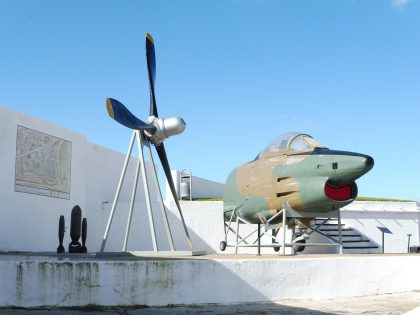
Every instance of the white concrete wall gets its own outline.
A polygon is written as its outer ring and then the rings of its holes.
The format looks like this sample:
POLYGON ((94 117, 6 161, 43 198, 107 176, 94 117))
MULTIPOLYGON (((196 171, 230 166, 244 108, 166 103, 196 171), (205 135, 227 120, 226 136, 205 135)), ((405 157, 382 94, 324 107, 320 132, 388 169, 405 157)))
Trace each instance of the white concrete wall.
MULTIPOLYGON (((219 252, 219 242, 224 239, 223 224, 223 201, 181 201, 180 203, 185 221, 192 239, 194 249, 207 251, 209 253, 215 253, 219 252)), ((185 234, 182 228, 182 224, 180 220, 179 214, 173 201, 169 209, 171 226, 173 226, 174 238, 178 244, 182 244, 179 249, 184 250, 188 250, 188 246, 185 240, 185 234)))
MULTIPOLYGON (((207 198, 222 198, 223 196, 224 184, 202 178, 192 175, 192 199, 207 198)), ((181 172, 174 170, 171 171, 177 194, 180 197, 180 184, 181 172)), ((170 202, 173 198, 167 181, 166 182, 166 195, 165 199, 166 203, 170 202)))
POLYGON ((385 253, 407 253, 408 238, 407 234, 412 234, 410 245, 420 245, 420 211, 419 204, 415 202, 366 202, 358 201, 352 203, 341 210, 343 223, 354 228, 373 241, 382 249, 382 234, 377 227, 387 227, 393 234, 385 234, 385 253))
MULTIPOLYGON (((20 113, 6 107, 0 106, 0 172, 1 176, 0 185, 0 251, 55 251, 58 245, 58 221, 60 215, 64 215, 66 222, 66 231, 64 245, 67 250, 70 239, 69 235, 71 209, 77 204, 81 207, 83 216, 88 219, 88 231, 87 246, 89 251, 99 251, 110 208, 117 186, 124 161, 125 155, 91 143, 83 135, 28 115, 20 113), (62 199, 14 191, 15 177, 15 166, 17 124, 72 142, 71 164, 71 181, 70 200, 62 199)), ((121 192, 120 201, 128 204, 131 194, 136 162, 132 157, 127 174, 126 181, 121 192)), ((126 220, 127 205, 116 212, 116 221, 120 215, 122 220, 126 220)), ((141 179, 137 199, 140 204, 143 200, 141 179)), ((113 227, 110 231, 119 235, 124 233, 124 227, 119 230, 113 227)), ((156 203, 157 194, 155 189, 151 189, 151 198, 156 203)), ((116 248, 110 240, 108 250, 120 249, 119 244, 116 248)), ((147 168, 150 174, 151 163, 147 161, 147 168)), ((130 139, 123 139, 128 145, 130 139)), ((146 220, 145 216, 137 220, 146 220)), ((133 220, 133 229, 137 225, 133 220)))
POLYGON ((418 273, 420 262, 420 255, 378 255, 314 256, 281 258, 271 257, 260 259, 254 257, 195 259, 127 259, 123 260, 101 259, 75 259, 46 257, 0 256, 0 278, 2 282, 0 289, 0 306, 5 307, 15 306, 24 307, 57 306, 111 305, 139 305, 202 304, 215 303, 219 304, 240 303, 269 302, 290 299, 311 299, 315 300, 340 298, 413 291, 420 290, 420 279, 418 273))
POLYGON ((86 209, 86 169, 84 161, 86 160, 86 138, 82 135, 24 114, 19 113, 5 107, 0 107, 0 124, 1 128, 0 137, 0 167, 1 171, 0 190, 0 250, 20 251, 41 250, 55 250, 58 245, 58 220, 60 215, 64 214, 69 223, 69 215, 72 208, 76 204, 80 205, 82 209, 86 209), (14 191, 15 179, 15 165, 17 124, 70 141, 72 142, 71 191, 69 200, 24 193, 14 191))
MULTIPOLYGON (((223 201, 181 201, 180 203, 185 221, 192 239, 194 250, 205 251, 208 253, 231 254, 235 252, 234 248, 228 248, 223 252, 220 251, 220 242, 224 240, 223 213, 223 201)), ((169 210, 171 221, 174 231, 176 242, 181 245, 180 249, 184 250, 188 249, 185 239, 185 235, 183 231, 179 215, 174 202, 171 202, 169 210)), ((256 229, 256 224, 251 227, 241 224, 240 229, 241 235, 246 235, 256 229)), ((238 254, 257 254, 257 248, 238 248, 238 254)), ((274 254, 273 248, 262 248, 261 252, 264 254, 274 254)), ((262 239, 262 244, 271 244, 271 238, 265 235, 262 239)), ((229 233, 228 244, 233 244, 235 240, 233 233, 229 233)), ((286 239, 289 243, 291 238, 291 231, 288 231, 286 239)), ((292 253, 288 247, 286 253, 292 253)), ((255 240, 255 235, 249 239, 255 240)), ((279 237, 281 240, 281 235, 279 232, 279 237)), ((231 226, 235 229, 234 225, 231 226)))
MULTIPOLYGON (((382 241, 382 235, 376 226, 386 226, 395 234, 385 236, 385 253, 407 253, 407 234, 412 233, 411 245, 418 245, 420 225, 419 221, 420 211, 415 203, 389 203, 367 202, 354 202, 342 210, 341 214, 346 227, 353 227, 363 234, 365 238, 370 238, 381 247, 382 241)), ((192 236, 193 242, 196 250, 205 250, 211 253, 234 253, 234 248, 227 248, 225 252, 221 252, 219 248, 220 241, 224 240, 223 219, 223 201, 180 201, 185 220, 192 236)), ((177 220, 173 222, 177 241, 182 244, 184 237, 175 205, 172 201, 170 205, 171 217, 177 220)), ((310 254, 325 253, 338 253, 338 247, 306 247, 304 253, 310 254)), ((314 232, 308 242, 333 243, 314 232)), ((240 248, 238 253, 257 253, 257 248, 240 248)), ((240 228, 243 236, 252 230, 241 223, 240 228)), ((262 244, 271 244, 271 238, 265 235, 262 239, 262 244)), ((274 253, 272 248, 263 248, 261 253, 270 254, 274 253)), ((235 240, 231 232, 228 244, 233 244, 235 240)), ((286 240, 290 242, 291 231, 287 231, 286 240)), ((286 253, 291 253, 289 248, 286 253)))

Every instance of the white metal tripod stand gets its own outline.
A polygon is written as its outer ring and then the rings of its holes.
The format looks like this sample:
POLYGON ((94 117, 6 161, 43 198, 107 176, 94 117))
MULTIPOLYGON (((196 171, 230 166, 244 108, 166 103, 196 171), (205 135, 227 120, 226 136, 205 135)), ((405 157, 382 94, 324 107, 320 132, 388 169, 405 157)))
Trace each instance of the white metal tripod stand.
POLYGON ((187 252, 183 251, 175 251, 173 240, 167 217, 166 209, 164 205, 161 191, 151 150, 150 143, 145 137, 142 132, 138 130, 134 130, 129 146, 125 162, 122 171, 117 189, 101 246, 100 253, 104 253, 105 247, 108 237, 113 218, 117 205, 122 186, 131 156, 134 143, 136 140, 139 152, 135 177, 130 204, 128 218, 123 245, 122 252, 106 253, 109 254, 117 254, 128 253, 136 255, 152 255, 156 256, 161 255, 191 255, 191 251, 187 252), (153 247, 153 251, 127 251, 127 244, 130 232, 132 216, 135 202, 140 172, 142 177, 144 192, 153 247), (143 150, 145 146, 149 154, 152 166, 152 179, 158 191, 158 199, 161 210, 164 225, 170 248, 170 251, 159 251, 156 236, 155 225, 150 197, 149 184, 147 180, 147 176, 143 150))

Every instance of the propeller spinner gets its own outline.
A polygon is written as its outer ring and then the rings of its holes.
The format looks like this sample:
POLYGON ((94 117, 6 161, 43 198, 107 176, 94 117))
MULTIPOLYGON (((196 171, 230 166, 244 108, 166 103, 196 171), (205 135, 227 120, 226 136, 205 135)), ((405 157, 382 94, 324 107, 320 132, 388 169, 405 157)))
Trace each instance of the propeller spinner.
POLYGON ((183 216, 176 192, 165 148, 163 142, 170 137, 182 133, 185 129, 186 123, 181 117, 163 118, 159 118, 157 109, 154 84, 155 84, 156 66, 154 40, 150 34, 146 32, 146 54, 150 94, 150 115, 145 122, 139 119, 134 115, 120 102, 112 98, 107 98, 106 101, 107 110, 110 117, 119 123, 131 129, 143 131, 144 137, 154 145, 162 165, 173 197, 180 215, 180 216, 189 245, 192 249, 192 243, 183 216))

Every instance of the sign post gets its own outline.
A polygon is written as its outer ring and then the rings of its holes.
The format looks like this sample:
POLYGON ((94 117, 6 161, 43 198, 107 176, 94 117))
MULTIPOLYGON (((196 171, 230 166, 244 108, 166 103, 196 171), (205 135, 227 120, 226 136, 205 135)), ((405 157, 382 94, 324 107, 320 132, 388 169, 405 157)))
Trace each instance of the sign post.
POLYGON ((385 240, 384 235, 387 234, 393 234, 388 228, 384 227, 377 226, 377 227, 382 233, 382 253, 384 253, 385 252, 384 241, 385 240))

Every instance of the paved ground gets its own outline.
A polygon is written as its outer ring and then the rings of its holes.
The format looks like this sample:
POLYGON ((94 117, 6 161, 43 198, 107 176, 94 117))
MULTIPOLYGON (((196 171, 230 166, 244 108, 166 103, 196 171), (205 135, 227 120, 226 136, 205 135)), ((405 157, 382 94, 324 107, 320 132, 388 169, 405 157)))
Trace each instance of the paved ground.
POLYGON ((154 315, 161 314, 207 314, 211 315, 232 314, 293 314, 304 315, 341 314, 353 315, 357 314, 370 315, 397 315, 401 314, 414 315, 420 315, 420 291, 415 292, 381 295, 355 298, 315 301, 283 301, 276 303, 265 304, 254 303, 250 304, 232 305, 188 306, 161 307, 141 308, 128 308, 118 307, 102 308, 98 307, 74 309, 52 308, 22 309, 0 309, 0 314, 23 315, 50 315, 59 314, 67 315, 84 314, 88 313, 92 315, 107 314, 116 314, 137 315, 150 314, 154 315))

